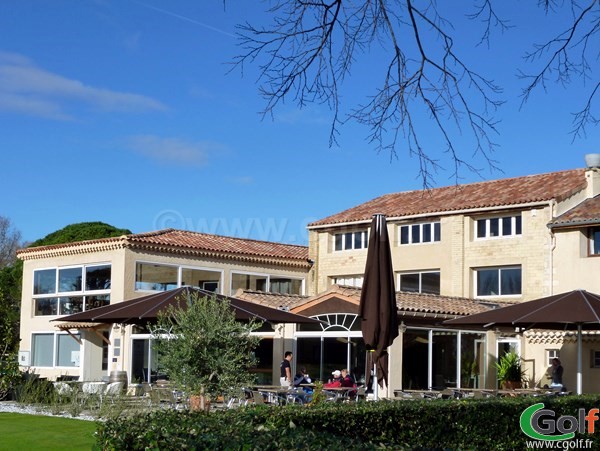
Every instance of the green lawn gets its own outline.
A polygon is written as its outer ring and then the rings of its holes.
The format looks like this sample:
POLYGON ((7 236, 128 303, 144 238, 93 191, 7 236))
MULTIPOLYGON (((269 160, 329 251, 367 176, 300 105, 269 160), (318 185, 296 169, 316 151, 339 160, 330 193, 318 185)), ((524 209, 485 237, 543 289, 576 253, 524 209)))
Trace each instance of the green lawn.
POLYGON ((0 450, 8 450, 12 451, 23 450, 91 450, 95 442, 94 437, 96 426, 95 422, 67 418, 7 413, 0 413, 0 450))

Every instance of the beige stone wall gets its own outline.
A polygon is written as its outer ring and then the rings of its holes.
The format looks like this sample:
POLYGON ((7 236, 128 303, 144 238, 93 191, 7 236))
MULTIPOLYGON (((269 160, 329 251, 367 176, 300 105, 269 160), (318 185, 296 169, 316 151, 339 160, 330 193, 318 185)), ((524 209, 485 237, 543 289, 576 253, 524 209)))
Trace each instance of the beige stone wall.
POLYGON ((553 289, 554 293, 560 293, 578 289, 585 289, 591 292, 600 293, 600 256, 589 255, 589 243, 585 228, 581 229, 571 229, 555 231, 555 235, 556 245, 553 254, 554 261, 553 284, 553 289))

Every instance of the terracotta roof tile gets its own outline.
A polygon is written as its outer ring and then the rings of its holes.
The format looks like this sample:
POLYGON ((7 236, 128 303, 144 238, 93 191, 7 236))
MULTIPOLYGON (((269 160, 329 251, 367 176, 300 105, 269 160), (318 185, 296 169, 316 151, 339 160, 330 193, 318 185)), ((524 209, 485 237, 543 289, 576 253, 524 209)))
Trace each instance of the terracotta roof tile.
POLYGON ((250 290, 245 290, 239 289, 234 295, 234 297, 251 302, 275 308, 287 308, 291 309, 303 303, 310 298, 309 296, 297 295, 292 295, 250 290))
POLYGON ((446 212, 501 206, 505 206, 548 201, 552 199, 563 199, 584 188, 586 184, 584 168, 538 175, 534 175, 431 189, 387 194, 357 206, 309 224, 309 227, 370 220, 375 213, 382 213, 390 218, 426 214, 442 214, 446 212))
POLYGON ((289 259, 306 260, 308 256, 308 247, 304 246, 231 237, 172 229, 165 229, 159 231, 137 234, 126 236, 129 242, 181 248, 187 248, 224 253, 270 257, 289 259))
POLYGON ((578 205, 552 221, 549 225, 551 228, 575 226, 581 224, 600 224, 600 195, 593 198, 587 199, 578 205))

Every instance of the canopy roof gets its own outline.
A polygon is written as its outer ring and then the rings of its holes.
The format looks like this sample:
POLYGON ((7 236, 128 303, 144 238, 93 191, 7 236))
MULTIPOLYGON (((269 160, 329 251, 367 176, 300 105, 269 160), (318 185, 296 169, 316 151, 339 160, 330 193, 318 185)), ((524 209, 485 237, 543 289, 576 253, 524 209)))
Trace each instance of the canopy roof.
POLYGON ((234 309, 237 321, 247 321, 253 318, 262 321, 273 323, 319 323, 319 321, 300 315, 277 309, 206 291, 198 288, 186 286, 163 292, 154 293, 134 299, 116 303, 59 318, 52 321, 61 321, 79 323, 102 323, 137 324, 142 325, 156 321, 158 313, 172 306, 188 307, 186 301, 193 292, 203 296, 215 296, 221 300, 229 300, 231 307, 234 309))

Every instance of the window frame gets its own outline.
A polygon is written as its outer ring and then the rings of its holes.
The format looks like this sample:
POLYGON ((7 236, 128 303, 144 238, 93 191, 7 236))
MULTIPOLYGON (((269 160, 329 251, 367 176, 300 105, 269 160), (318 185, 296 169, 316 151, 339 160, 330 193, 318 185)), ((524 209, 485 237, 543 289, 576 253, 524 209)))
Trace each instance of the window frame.
POLYGON ((438 268, 437 270, 430 270, 410 271, 406 271, 398 272, 396 280, 397 286, 397 291, 402 291, 402 285, 401 281, 403 276, 414 275, 418 275, 418 285, 419 283, 418 291, 406 291, 412 293, 427 294, 440 295, 441 291, 441 272, 438 268), (430 293, 422 291, 423 285, 423 274, 437 274, 439 279, 438 293, 430 293))
POLYGON ((431 221, 401 224, 398 225, 397 241, 399 246, 420 245, 427 245, 441 242, 441 221, 437 220, 438 221, 431 221), (429 235, 430 239, 428 241, 424 241, 424 237, 426 236, 425 227, 426 225, 429 230, 429 235), (407 230, 407 242, 403 242, 403 230, 407 230), (418 230, 418 239, 415 238, 415 230, 418 230))
POLYGON ((523 270, 522 265, 507 265, 505 266, 477 267, 472 269, 473 273, 474 292, 475 296, 474 297, 478 299, 483 298, 518 298, 523 296, 523 270), (479 294, 478 276, 480 271, 492 271, 494 270, 498 271, 498 294, 479 294), (516 294, 502 294, 502 271, 510 270, 514 270, 516 269, 520 270, 520 277, 521 281, 520 288, 520 293, 516 294))
POLYGON ((58 365, 60 352, 59 347, 60 343, 59 336, 71 340, 78 341, 74 337, 81 340, 81 333, 72 334, 72 335, 66 332, 42 331, 36 331, 31 333, 31 348, 32 352, 31 359, 32 367, 41 368, 54 368, 65 369, 82 368, 82 362, 81 360, 83 356, 82 345, 78 342, 79 349, 79 365, 70 365, 66 366, 62 365, 58 365), (50 366, 46 365, 41 365, 36 360, 35 340, 36 336, 52 336, 52 358, 51 356, 52 363, 50 366))
POLYGON ((588 228, 588 256, 593 257, 600 257, 600 226, 594 226, 588 228), (598 242, 595 242, 597 238, 598 242), (596 248, 597 246, 597 252, 596 248))
POLYGON ((235 292, 233 292, 233 274, 242 275, 247 275, 251 276, 262 277, 266 279, 266 291, 264 292, 278 294, 278 292, 271 292, 271 277, 278 279, 287 279, 298 280, 301 282, 300 291, 299 295, 304 295, 306 287, 306 279, 301 277, 295 277, 287 275, 277 274, 262 273, 243 271, 231 270, 229 276, 229 292, 231 296, 235 295, 235 292))
POLYGON ((363 230, 347 231, 333 234, 333 248, 332 246, 334 252, 342 252, 356 250, 363 250, 367 249, 368 245, 369 237, 369 231, 365 229, 363 230), (357 234, 360 234, 360 247, 355 246, 356 242, 357 234), (339 250, 337 246, 338 237, 341 237, 341 247, 339 250), (347 240, 349 236, 350 242, 350 246, 348 246, 347 240))
POLYGON ((547 366, 551 366, 552 365, 552 361, 555 357, 560 359, 560 349, 556 348, 547 348, 546 351, 547 362, 547 366))
POLYGON ((107 296, 109 305, 110 303, 112 279, 112 262, 97 262, 84 264, 37 268, 33 269, 33 282, 31 287, 32 317, 63 316, 87 310, 87 298, 107 296), (110 268, 111 274, 109 288, 105 289, 91 290, 86 289, 87 281, 88 268, 100 267, 105 266, 110 268), (61 291, 60 282, 60 277, 61 271, 66 271, 79 268, 81 272, 80 290, 76 291, 61 291), (36 293, 36 274, 44 271, 54 271, 54 292, 50 292, 36 293), (75 311, 62 312, 62 306, 69 303, 65 298, 81 298, 81 310, 74 312, 75 311), (38 301, 45 300, 52 301, 51 305, 52 313, 38 315, 38 301))
POLYGON ((514 238, 521 237, 523 233, 523 226, 522 213, 510 215, 502 215, 474 218, 475 225, 474 226, 474 236, 475 240, 488 240, 493 239, 514 238), (511 233, 507 234, 503 233, 505 228, 504 224, 504 220, 510 218, 510 223, 511 233), (492 225, 494 221, 497 221, 497 227, 498 235, 491 235, 492 225), (484 223, 484 236, 479 235, 480 224, 484 223))
POLYGON ((134 291, 137 292, 156 293, 165 290, 153 290, 141 288, 138 288, 138 283, 143 283, 143 281, 137 281, 138 273, 138 265, 146 265, 161 266, 175 268, 177 273, 176 277, 177 279, 176 284, 177 288, 182 286, 183 274, 183 270, 202 271, 216 273, 220 274, 218 280, 212 281, 211 282, 218 282, 218 289, 215 293, 222 294, 221 287, 223 286, 224 274, 224 270, 222 269, 202 266, 180 265, 154 261, 140 260, 135 260, 134 287, 134 291))
POLYGON ((358 288, 362 288, 364 280, 364 274, 358 274, 354 275, 342 275, 330 276, 331 285, 336 285, 349 286, 358 288), (340 279, 344 279, 344 281, 352 279, 352 283, 348 284, 349 283, 340 283, 340 279))

